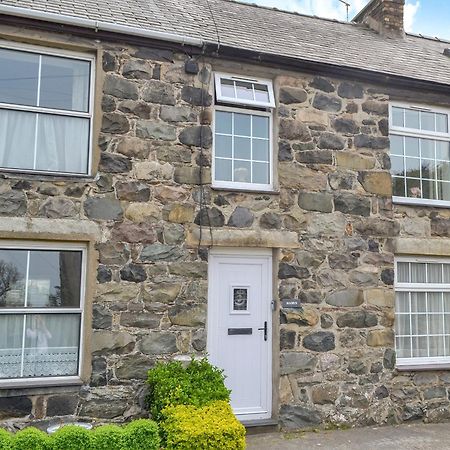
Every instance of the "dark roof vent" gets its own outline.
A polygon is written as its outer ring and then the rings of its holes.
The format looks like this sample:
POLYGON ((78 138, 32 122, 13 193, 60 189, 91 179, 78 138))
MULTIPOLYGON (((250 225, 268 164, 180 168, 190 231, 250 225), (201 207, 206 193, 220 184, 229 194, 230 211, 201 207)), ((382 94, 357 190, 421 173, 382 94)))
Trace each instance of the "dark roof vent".
POLYGON ((450 48, 445 48, 443 52, 444 55, 450 57, 450 48))

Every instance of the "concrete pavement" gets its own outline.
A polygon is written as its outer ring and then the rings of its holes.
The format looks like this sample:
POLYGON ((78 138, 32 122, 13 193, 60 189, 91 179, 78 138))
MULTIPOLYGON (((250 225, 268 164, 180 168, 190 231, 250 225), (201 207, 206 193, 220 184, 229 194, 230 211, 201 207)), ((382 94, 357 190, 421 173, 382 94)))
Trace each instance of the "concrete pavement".
POLYGON ((346 430, 326 431, 295 433, 273 433, 256 435, 247 437, 247 450, 292 450, 303 449, 308 450, 312 449, 353 450, 435 450, 450 450, 450 422, 441 424, 422 424, 361 428, 346 430))

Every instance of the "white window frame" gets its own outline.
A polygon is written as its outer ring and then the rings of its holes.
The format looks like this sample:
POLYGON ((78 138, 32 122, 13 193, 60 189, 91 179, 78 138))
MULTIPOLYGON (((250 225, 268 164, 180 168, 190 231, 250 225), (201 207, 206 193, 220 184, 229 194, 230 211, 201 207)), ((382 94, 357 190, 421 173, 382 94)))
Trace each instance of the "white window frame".
POLYGON ((269 79, 262 79, 243 77, 230 74, 215 72, 215 89, 217 101, 220 102, 237 105, 252 106, 267 108, 275 108, 275 102, 273 86, 273 81, 269 79), (263 102, 255 100, 245 99, 239 99, 235 97, 228 97, 222 94, 221 84, 220 79, 222 78, 237 82, 241 81, 256 84, 264 85, 268 88, 269 102, 263 102))
MULTIPOLYGON (((450 143, 450 109, 413 104, 401 102, 391 102, 389 106, 389 135, 429 139, 445 141, 450 143), (448 124, 447 125, 448 133, 435 132, 395 126, 393 124, 393 116, 392 109, 396 107, 434 113, 441 113, 447 115, 448 124)), ((392 199, 394 203, 401 204, 406 204, 443 207, 450 207, 450 201, 397 196, 393 195, 392 199)))
MULTIPOLYGON (((407 283, 398 281, 398 275, 397 264, 402 262, 415 263, 450 263, 450 258, 436 257, 408 256, 396 256, 394 260, 395 273, 394 282, 395 293, 400 292, 450 292, 450 283, 407 283)), ((440 369, 450 368, 450 348, 449 351, 449 356, 441 357, 424 357, 396 358, 396 368, 399 370, 417 370, 440 369)), ((397 351, 396 338, 395 340, 395 347, 397 351)), ((395 312, 396 315, 400 313, 395 312)))
MULTIPOLYGON (((86 150, 88 153, 86 172, 78 173, 29 169, 1 167, 0 170, 9 172, 30 173, 34 174, 53 175, 68 177, 88 177, 92 175, 92 157, 93 125, 94 101, 95 79, 95 57, 87 54, 66 50, 30 45, 8 41, 0 40, 0 48, 3 49, 21 51, 41 55, 58 57, 86 61, 90 63, 90 73, 88 103, 88 112, 74 111, 56 109, 13 104, 9 103, 0 103, 0 109, 28 112, 60 116, 65 116, 89 119, 88 146, 86 150)), ((35 153, 36 151, 37 142, 35 142, 35 153)))
POLYGON ((48 242, 44 243, 33 241, 22 241, 0 240, 0 249, 17 250, 29 250, 34 251, 38 250, 71 251, 80 251, 82 255, 80 287, 80 306, 76 308, 0 308, 0 315, 29 314, 68 314, 72 313, 76 314, 80 314, 80 327, 78 359, 78 375, 47 377, 36 377, 18 378, 0 379, 0 389, 5 388, 10 388, 15 386, 24 387, 82 384, 81 377, 84 353, 85 306, 86 284, 87 246, 83 244, 60 242, 48 242))
MULTIPOLYGON (((264 111, 234 107, 216 105, 214 111, 214 115, 212 123, 213 135, 213 149, 212 168, 212 187, 226 189, 252 191, 273 191, 273 185, 273 122, 272 118, 273 116, 271 111, 264 111), (267 184, 251 183, 216 180, 215 175, 215 135, 216 111, 231 112, 240 114, 257 115, 269 118, 269 183, 267 184)), ((230 159, 234 162, 234 156, 230 159)))

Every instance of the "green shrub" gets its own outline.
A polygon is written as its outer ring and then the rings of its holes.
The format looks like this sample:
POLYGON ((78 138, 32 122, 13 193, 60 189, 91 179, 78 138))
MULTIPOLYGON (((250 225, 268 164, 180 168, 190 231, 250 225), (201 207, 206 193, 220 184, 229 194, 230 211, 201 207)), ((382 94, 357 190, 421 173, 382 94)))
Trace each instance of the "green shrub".
POLYGON ((0 428, 0 450, 10 450, 12 447, 12 435, 8 432, 5 430, 0 428))
POLYGON ((193 405, 199 407, 204 406, 214 401, 222 400, 228 402, 230 398, 230 391, 225 387, 223 371, 211 365, 206 359, 200 360, 192 360, 185 369, 181 362, 175 361, 164 363, 158 363, 148 374, 149 393, 147 399, 149 408, 153 418, 158 421, 162 419, 162 410, 168 406, 185 405, 193 405))
POLYGON ((245 450, 245 428, 235 417, 229 404, 223 401, 217 401, 201 408, 193 406, 180 405, 166 408, 163 412, 165 419, 160 425, 166 442, 166 450, 245 450))
POLYGON ((124 427, 124 450, 160 450, 160 441, 158 425, 154 421, 146 419, 140 419, 129 423, 129 424, 124 427))
POLYGON ((13 440, 12 450, 50 450, 50 440, 48 435, 44 432, 33 427, 29 427, 17 432, 13 440))
POLYGON ((57 430, 51 437, 52 445, 52 450, 90 450, 91 440, 91 436, 92 432, 82 427, 77 426, 73 425, 66 425, 57 430))
POLYGON ((105 425, 94 429, 91 435, 91 450, 126 450, 126 447, 124 445, 124 429, 116 425, 105 425))

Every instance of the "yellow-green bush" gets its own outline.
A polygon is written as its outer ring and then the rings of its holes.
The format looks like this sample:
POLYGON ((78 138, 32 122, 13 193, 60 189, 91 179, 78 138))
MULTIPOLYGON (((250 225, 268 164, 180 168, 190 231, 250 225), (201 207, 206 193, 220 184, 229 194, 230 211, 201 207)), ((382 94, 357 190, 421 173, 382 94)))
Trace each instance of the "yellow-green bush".
POLYGON ((78 426, 72 425, 66 425, 57 430, 51 437, 51 446, 52 450, 90 450, 91 442, 91 436, 92 432, 84 428, 78 426))
POLYGON ((157 424, 150 420, 140 419, 129 423, 124 429, 124 449, 129 450, 159 450, 160 446, 159 429, 157 424))
POLYGON ((126 450, 124 443, 124 429, 117 425, 106 425, 95 428, 92 432, 91 437, 91 450, 126 450))
POLYGON ((164 419, 160 426, 166 442, 166 450, 245 450, 245 428, 235 417, 229 404, 224 401, 217 401, 200 408, 189 405, 181 405, 168 407, 163 410, 164 419))
POLYGON ((204 406, 214 401, 229 401, 230 397, 230 392, 226 387, 224 383, 224 376, 223 371, 218 368, 211 365, 206 358, 199 360, 193 360, 185 367, 180 361, 160 362, 148 372, 148 377, 147 382, 149 386, 149 392, 147 397, 147 401, 153 419, 159 422, 162 418, 162 410, 168 406, 185 405, 192 405, 198 407, 204 406))
POLYGON ((4 429, 0 429, 0 450, 10 450, 12 447, 12 435, 4 429))
POLYGON ((12 449, 15 450, 48 450, 50 447, 50 439, 48 435, 44 432, 38 429, 33 427, 29 427, 17 432, 12 442, 13 442, 12 449))

